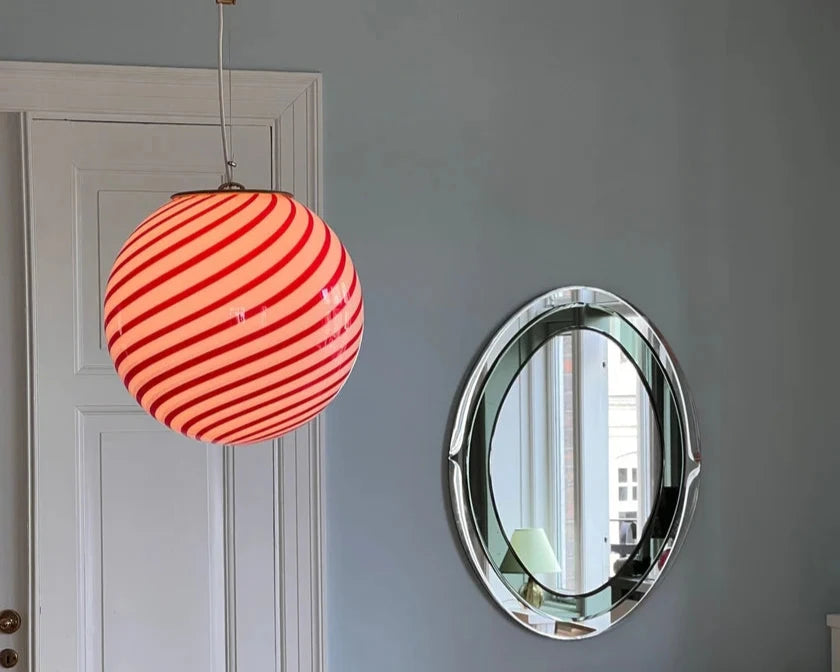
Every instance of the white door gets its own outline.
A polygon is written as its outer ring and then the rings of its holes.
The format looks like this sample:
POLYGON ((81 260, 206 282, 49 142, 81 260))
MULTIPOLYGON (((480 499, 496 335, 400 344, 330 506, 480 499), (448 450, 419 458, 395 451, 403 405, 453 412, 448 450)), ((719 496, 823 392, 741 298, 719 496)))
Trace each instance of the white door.
MULTIPOLYGON (((245 672, 281 669, 280 528, 277 451, 269 444, 233 450, 199 444, 165 429, 136 406, 115 374, 104 345, 101 326, 103 290, 116 253, 133 228, 174 191, 213 188, 220 182, 219 129, 212 125, 123 123, 32 119, 30 137, 32 196, 33 425, 34 585, 38 611, 34 632, 36 669, 51 672, 182 672, 186 670, 245 672)), ((272 126, 254 125, 235 128, 236 179, 252 188, 270 188, 272 181, 272 126)))

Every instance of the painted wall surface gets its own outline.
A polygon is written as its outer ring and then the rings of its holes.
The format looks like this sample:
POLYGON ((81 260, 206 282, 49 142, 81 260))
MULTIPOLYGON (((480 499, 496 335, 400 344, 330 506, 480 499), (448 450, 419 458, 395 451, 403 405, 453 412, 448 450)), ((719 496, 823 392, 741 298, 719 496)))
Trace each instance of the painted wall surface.
MULTIPOLYGON (((840 365, 835 342, 840 320, 835 308, 840 164, 840 5, 832 0, 297 0, 242 0, 229 14, 235 67, 324 72, 327 216, 354 256, 367 296, 366 338, 356 371, 329 415, 327 474, 327 589, 329 672, 594 671, 825 670, 829 662, 825 613, 840 609, 839 416, 835 391, 840 365), (467 366, 491 331, 516 307, 540 292, 568 283, 588 283, 615 291, 636 304, 661 328, 683 363, 699 412, 705 461, 699 506, 684 551, 644 605, 627 621, 594 641, 558 644, 529 634, 496 610, 471 578, 450 522, 443 463, 450 412, 467 366)), ((0 5, 0 59, 212 67, 216 16, 211 0, 7 0, 0 5)))

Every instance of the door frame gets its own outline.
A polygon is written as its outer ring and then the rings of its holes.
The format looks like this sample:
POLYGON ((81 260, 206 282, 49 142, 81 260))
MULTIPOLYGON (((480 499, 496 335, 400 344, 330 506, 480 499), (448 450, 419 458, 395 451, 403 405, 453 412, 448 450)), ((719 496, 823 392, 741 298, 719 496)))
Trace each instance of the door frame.
MULTIPOLYGON (((21 113, 23 198, 24 204, 27 334, 27 358, 28 572, 28 656, 32 672, 37 672, 38 610, 36 499, 38 470, 34 432, 33 335, 31 279, 32 190, 29 136, 32 119, 41 118, 134 122, 205 123, 218 121, 217 73, 215 69, 197 69, 0 61, 0 112, 21 113)), ((275 553, 281 560, 277 573, 277 622, 281 624, 280 640, 283 645, 280 672, 323 672, 325 666, 323 469, 325 446, 325 421, 323 412, 311 425, 304 440, 299 432, 275 440, 275 496, 280 514, 276 522, 275 553)), ((261 123, 273 127, 273 188, 294 193, 298 200, 323 215, 322 106, 322 76, 317 73, 295 73, 264 71, 233 71, 231 75, 232 123, 261 123)), ((232 477, 231 459, 225 459, 225 478, 232 477)), ((228 656, 228 672, 236 671, 228 656)))

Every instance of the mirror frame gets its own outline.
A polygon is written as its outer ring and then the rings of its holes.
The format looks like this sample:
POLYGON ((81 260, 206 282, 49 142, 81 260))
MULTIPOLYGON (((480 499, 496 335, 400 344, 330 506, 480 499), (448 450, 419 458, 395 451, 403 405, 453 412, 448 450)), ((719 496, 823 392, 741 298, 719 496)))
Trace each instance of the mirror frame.
MULTIPOLYGON (((461 393, 452 427, 448 455, 449 487, 455 524, 468 559, 481 583, 503 611, 528 630, 553 639, 584 639, 606 631, 635 610, 657 583, 658 579, 621 615, 607 625, 587 624, 587 619, 613 612, 627 600, 626 596, 613 603, 608 611, 577 618, 561 619, 529 605, 502 574, 491 558, 477 524, 471 504, 469 477, 469 459, 474 425, 486 388, 498 362, 528 328, 546 317, 565 309, 592 307, 620 318, 634 329, 657 361, 669 387, 678 416, 682 449, 682 470, 679 495, 669 531, 651 565, 655 564, 670 541, 670 551, 662 562, 660 574, 672 563, 685 538, 696 503, 700 468, 700 451, 695 413, 681 370, 672 352, 659 332, 636 308, 611 292, 589 286, 569 286, 550 291, 530 301, 511 316, 493 336, 474 365, 461 393), (487 572, 494 572, 510 593, 500 596, 493 588, 487 572), (554 620, 554 632, 547 632, 530 621, 545 622, 547 616, 554 620), (517 601, 519 617, 507 605, 513 600, 517 601), (522 619, 521 614, 538 617, 522 619)), ((650 567, 638 581, 645 578, 650 567)))

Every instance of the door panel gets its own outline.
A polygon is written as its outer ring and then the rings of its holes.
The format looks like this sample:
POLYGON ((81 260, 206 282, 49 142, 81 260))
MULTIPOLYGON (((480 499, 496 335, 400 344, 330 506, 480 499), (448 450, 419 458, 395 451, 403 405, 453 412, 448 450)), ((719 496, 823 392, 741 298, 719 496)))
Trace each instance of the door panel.
MULTIPOLYGON (((34 410, 35 591, 39 601, 36 636, 38 669, 60 672, 123 672, 197 669, 222 672, 245 655, 243 670, 275 670, 279 659, 279 602, 275 594, 279 574, 277 451, 270 443, 234 451, 201 444, 168 431, 138 408, 114 372, 103 342, 101 305, 107 274, 121 245, 134 226, 175 191, 214 187, 220 182, 217 126, 81 122, 35 119, 31 125, 31 170, 33 189, 32 259, 34 330, 34 410)), ((237 179, 256 189, 271 187, 272 143, 270 126, 247 126, 236 129, 237 179)))
POLYGON ((263 451, 251 451, 247 449, 231 451, 234 492, 236 507, 232 517, 234 541, 232 564, 237 580, 229 585, 235 591, 229 594, 233 609, 229 610, 230 625, 236 632, 235 668, 242 671, 263 669, 265 661, 277 656, 275 637, 280 628, 280 599, 278 582, 267 584, 264 577, 274 576, 275 562, 279 562, 280 545, 275 546, 275 539, 279 539, 279 519, 273 515, 279 504, 270 507, 264 503, 279 495, 277 454, 268 455, 263 451), (243 497, 243 493, 251 492, 258 496, 243 497), (266 618, 265 614, 273 614, 276 618, 266 618))
POLYGON ((85 638, 84 669, 135 671, 153 669, 167 672, 187 669, 224 670, 224 616, 220 608, 224 601, 224 532, 222 503, 222 449, 205 447, 167 430, 140 410, 104 409, 77 409, 77 421, 80 440, 80 509, 84 578, 79 638, 85 638))
POLYGON ((76 294, 78 302, 76 352, 77 372, 114 374, 114 367, 108 354, 102 326, 104 293, 111 267, 124 242, 142 220, 168 200, 173 184, 187 184, 196 189, 215 185, 218 178, 212 175, 181 174, 174 176, 170 173, 151 175, 136 171, 87 170, 76 168, 74 172, 76 206, 78 217, 74 240, 78 262, 75 269, 76 294))

